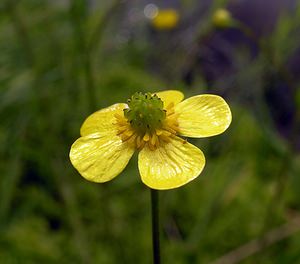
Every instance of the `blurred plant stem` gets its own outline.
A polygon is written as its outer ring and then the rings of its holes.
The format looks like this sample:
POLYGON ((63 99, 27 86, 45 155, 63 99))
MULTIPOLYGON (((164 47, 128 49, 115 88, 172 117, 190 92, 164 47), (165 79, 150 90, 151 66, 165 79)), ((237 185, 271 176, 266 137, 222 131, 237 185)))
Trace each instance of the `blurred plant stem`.
MULTIPOLYGON (((274 221, 276 218, 276 211, 280 208, 280 204, 282 201, 283 195, 289 179, 288 175, 290 167, 292 161, 292 157, 293 157, 291 153, 286 153, 282 159, 280 169, 279 167, 276 179, 276 183, 274 193, 268 206, 266 210, 266 212, 261 233, 265 233, 274 223, 274 221)), ((262 243, 265 243, 265 241, 261 240, 262 243)))
POLYGON ((192 230, 191 231, 189 237, 186 238, 189 251, 191 252, 195 252, 199 250, 199 248, 204 248, 205 246, 206 237, 208 237, 209 228, 214 222, 218 214, 222 207, 222 202, 224 202, 224 198, 230 190, 232 186, 237 180, 236 176, 231 172, 235 171, 236 172, 241 170, 242 166, 241 162, 229 162, 237 159, 232 155, 228 154, 226 158, 222 158, 224 163, 214 165, 216 171, 212 171, 212 175, 230 175, 230 178, 226 178, 226 180, 221 181, 217 178, 218 184, 214 183, 213 191, 211 193, 211 198, 205 202, 205 205, 198 212, 196 216, 196 220, 192 230), (226 168, 221 164, 226 164, 227 164, 226 168))
POLYGON ((155 264, 159 264, 161 263, 160 252, 160 241, 159 222, 159 193, 157 190, 151 189, 150 188, 151 194, 151 202, 152 222, 152 234, 153 254, 153 263, 155 264))
POLYGON ((74 241, 75 245, 78 250, 78 254, 80 255, 82 263, 88 264, 93 262, 91 260, 88 240, 86 234, 81 218, 80 210, 79 209, 74 190, 68 176, 66 175, 68 171, 64 164, 59 160, 53 160, 52 168, 54 169, 53 174, 56 182, 56 186, 58 187, 63 200, 66 206, 67 217, 73 231, 74 237, 74 241))
MULTIPOLYGON (((262 233, 266 232, 272 225, 276 219, 276 212, 280 206, 282 202, 284 196, 284 192, 289 180, 288 175, 291 167, 292 159, 294 152, 294 146, 298 136, 298 127, 299 117, 296 112, 296 114, 294 118, 292 130, 288 139, 289 148, 285 153, 281 153, 282 155, 281 164, 276 174, 276 183, 274 192, 270 202, 266 210, 265 218, 263 224, 261 232, 262 233)), ((276 58, 275 53, 270 44, 272 42, 263 38, 259 38, 253 30, 246 25, 238 22, 238 28, 251 40, 256 44, 260 51, 262 55, 268 63, 266 69, 267 73, 272 67, 278 75, 287 85, 295 96, 297 87, 293 77, 284 63, 285 62, 279 61, 276 58)), ((267 243, 264 239, 260 239, 262 244, 267 243)))
POLYGON ((95 50, 99 45, 102 39, 103 34, 105 29, 109 23, 120 4, 122 0, 117 0, 113 2, 109 9, 101 16, 97 24, 95 29, 92 33, 90 39, 86 27, 88 11, 87 8, 87 4, 85 0, 72 0, 70 8, 70 13, 72 22, 74 29, 74 37, 77 44, 77 51, 80 57, 81 57, 81 61, 79 66, 83 65, 85 78, 85 83, 89 104, 89 111, 93 112, 97 110, 97 97, 95 81, 94 74, 94 66, 95 50))
POLYGON ((115 0, 111 5, 109 8, 99 20, 95 27, 94 31, 92 32, 88 42, 87 45, 87 50, 90 56, 97 46, 101 42, 103 35, 105 29, 110 21, 111 19, 112 21, 113 16, 117 11, 120 6, 124 1, 120 0, 115 0))
POLYGON ((28 67, 33 72, 34 80, 32 86, 32 102, 30 105, 33 111, 40 111, 40 101, 39 103, 40 97, 39 81, 40 77, 39 74, 40 70, 38 67, 38 59, 34 51, 34 45, 30 35, 30 29, 27 25, 25 18, 23 17, 23 13, 18 10, 18 1, 14 0, 8 1, 5 4, 5 9, 11 20, 16 33, 16 36, 19 40, 21 44, 21 47, 23 50, 24 55, 27 61, 28 67))
MULTIPOLYGON (((26 130, 28 125, 26 118, 21 118, 15 121, 18 125, 18 131, 15 136, 15 134, 11 134, 11 140, 13 143, 12 147, 9 148, 6 154, 7 158, 11 157, 8 167, 9 169, 6 175, 3 175, 3 181, 1 186, 0 205, 0 228, 5 227, 8 218, 11 212, 13 199, 14 196, 21 177, 22 177, 23 168, 24 164, 22 155, 19 148, 22 142, 25 138, 26 130)), ((18 39, 26 59, 29 67, 33 67, 35 63, 35 58, 33 50, 32 42, 30 36, 29 31, 26 24, 21 12, 17 9, 16 1, 12 0, 7 0, 9 1, 4 2, 4 10, 12 22, 14 31, 15 31, 17 39, 18 39)))
POLYGON ((92 112, 96 110, 96 95, 93 76, 92 69, 90 61, 90 57, 86 47, 86 30, 85 26, 87 18, 87 5, 86 1, 82 0, 73 0, 70 4, 70 17, 74 32, 73 34, 74 36, 77 58, 78 56, 78 61, 75 69, 77 72, 76 76, 80 76, 80 70, 83 65, 85 80, 85 86, 87 93, 88 99, 89 111, 92 112))
POLYGON ((296 215, 296 217, 292 219, 288 222, 266 233, 259 238, 253 240, 229 252, 223 256, 216 260, 210 264, 230 264, 241 263, 245 259, 276 243, 291 236, 300 231, 300 217, 296 215))
MULTIPOLYGON (((48 133, 50 119, 42 123, 38 121, 48 110, 45 102, 45 98, 42 98, 41 89, 41 85, 43 85, 43 76, 44 70, 41 65, 42 57, 36 56, 35 52, 35 43, 31 37, 31 27, 27 26, 26 20, 21 9, 19 12, 19 1, 12 1, 8 0, 4 6, 6 11, 12 22, 13 27, 16 33, 16 37, 19 41, 23 50, 26 61, 25 70, 29 68, 33 75, 31 99, 28 105, 29 112, 33 117, 30 123, 30 127, 34 126, 34 132, 25 131, 22 135, 22 139, 15 145, 20 145, 27 141, 28 133, 33 139, 38 141, 44 137, 48 133)), ((80 263, 91 263, 89 248, 86 232, 82 223, 80 209, 79 211, 74 188, 68 179, 68 169, 61 163, 64 158, 64 157, 56 161, 44 170, 52 170, 49 178, 53 178, 57 188, 65 204, 68 222, 73 232, 75 246, 79 256, 80 263)), ((4 222, 9 210, 12 210, 11 202, 14 191, 17 187, 18 183, 22 168, 22 160, 30 159, 27 154, 21 151, 20 157, 16 156, 11 165, 11 171, 6 176, 10 176, 4 186, 0 186, 5 188, 3 194, 6 199, 1 199, 0 208, 0 216, 4 222)), ((59 149, 53 150, 47 141, 43 141, 39 147, 39 157, 44 157, 45 160, 49 160, 49 153, 54 153, 59 149)), ((53 125, 52 127, 54 135, 60 135, 62 129, 58 127, 57 131, 53 125)), ((64 149, 58 152, 64 153, 64 149)))
POLYGON ((240 22, 236 22, 236 24, 237 28, 243 32, 245 36, 255 43, 259 49, 261 53, 269 63, 270 66, 273 67, 278 74, 286 83, 292 90, 294 93, 295 91, 295 86, 293 78, 286 66, 282 63, 277 60, 273 50, 272 49, 270 45, 269 46, 270 42, 268 39, 260 38, 257 35, 251 28, 244 24, 240 22))
MULTIPOLYGON (((289 70, 284 63, 276 59, 275 53, 270 45, 271 41, 269 39, 265 39, 259 36, 247 25, 239 21, 232 18, 232 24, 218 30, 224 30, 232 28, 239 30, 250 40, 258 47, 260 53, 265 59, 268 63, 268 66, 276 71, 276 72, 281 78, 291 89, 295 93, 296 91, 295 82, 293 77, 289 70)), ((198 57, 197 54, 202 48, 201 45, 202 41, 210 37, 210 36, 216 29, 213 25, 211 20, 208 18, 209 23, 201 25, 201 31, 199 31, 195 38, 194 43, 187 55, 184 63, 182 72, 184 77, 188 76, 190 69, 194 68, 197 64, 198 57)), ((219 6, 224 6, 227 1, 215 1, 219 2, 219 6)), ((212 5, 211 14, 215 10, 217 5, 212 5)))
MULTIPOLYGON (((18 125, 18 130, 15 134, 11 134, 11 142, 13 142, 12 146, 6 150, 5 155, 9 163, 7 167, 7 173, 2 175, 2 182, 0 182, 0 229, 6 226, 8 220, 11 212, 14 195, 16 195, 17 187, 22 176, 24 168, 24 161, 20 149, 21 143, 25 140, 26 130, 28 126, 28 119, 20 118, 15 120, 14 120, 18 125)), ((5 146, 3 146, 5 150, 5 146)))
POLYGON ((29 31, 23 17, 21 11, 20 13, 17 6, 15 0, 7 0, 4 5, 5 9, 11 18, 12 21, 16 32, 20 42, 24 51, 24 55, 25 55, 29 65, 33 66, 35 62, 35 55, 33 50, 34 50, 30 36, 29 31))
POLYGON ((3 178, 1 186, 0 205, 0 231, 6 224, 6 222, 10 213, 11 206, 19 180, 20 179, 23 167, 23 163, 21 159, 20 160, 20 155, 17 155, 10 161, 9 165, 8 165, 10 169, 7 173, 7 174, 2 176, 3 178))

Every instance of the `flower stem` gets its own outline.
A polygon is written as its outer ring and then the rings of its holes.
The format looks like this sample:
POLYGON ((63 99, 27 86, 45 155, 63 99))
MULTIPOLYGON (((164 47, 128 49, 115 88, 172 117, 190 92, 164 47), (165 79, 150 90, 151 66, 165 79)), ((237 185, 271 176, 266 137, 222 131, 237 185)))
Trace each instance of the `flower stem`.
POLYGON ((151 201, 152 221, 152 233, 153 253, 153 263, 155 264, 159 264, 161 263, 160 258, 160 243, 159 224, 159 194, 157 190, 151 189, 151 201))

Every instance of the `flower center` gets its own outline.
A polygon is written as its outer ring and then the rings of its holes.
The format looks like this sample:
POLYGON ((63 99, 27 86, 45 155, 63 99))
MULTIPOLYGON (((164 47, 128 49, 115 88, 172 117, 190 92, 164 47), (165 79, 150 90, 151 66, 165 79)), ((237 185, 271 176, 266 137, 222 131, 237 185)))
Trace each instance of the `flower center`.
POLYGON ((139 150, 147 144, 151 150, 155 150, 160 145, 169 142, 171 137, 175 135, 178 131, 177 114, 174 113, 174 103, 169 104, 164 110, 164 103, 156 94, 152 95, 151 93, 135 93, 131 98, 127 100, 128 108, 124 109, 124 115, 116 114, 117 133, 121 138, 123 142, 126 141, 139 150))
POLYGON ((144 134, 147 132, 153 132, 157 129, 161 128, 162 124, 166 117, 166 111, 163 110, 163 103, 161 99, 156 96, 158 95, 152 95, 149 93, 144 94, 140 93, 136 93, 127 101, 129 108, 124 110, 124 115, 131 125, 134 130, 140 134, 144 134))

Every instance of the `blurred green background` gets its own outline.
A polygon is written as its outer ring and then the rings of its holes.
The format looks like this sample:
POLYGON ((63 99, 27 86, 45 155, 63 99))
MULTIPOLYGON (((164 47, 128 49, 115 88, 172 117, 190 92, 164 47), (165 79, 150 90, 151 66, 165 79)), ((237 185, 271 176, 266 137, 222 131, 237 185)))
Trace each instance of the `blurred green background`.
POLYGON ((182 188, 160 192, 162 251, 162 263, 300 263, 300 121, 300 12, 298 1, 273 0, 259 1, 204 1, 188 0, 158 1, 18 0, 2 0, 0 4, 0 195, 0 263, 152 263, 150 207, 149 191, 140 180, 135 157, 120 176, 107 184, 94 184, 83 179, 71 165, 68 158, 70 146, 79 136, 79 129, 85 118, 94 111, 117 102, 123 102, 137 91, 157 91, 167 89, 177 89, 183 91, 187 97, 203 93, 214 93, 223 96, 232 107, 233 121, 229 129, 221 136, 190 141, 202 149, 207 159, 207 165, 200 177, 182 188), (176 13, 175 18, 163 17, 160 27, 153 21, 167 9, 176 13), (225 22, 217 16, 222 7, 230 12, 225 22))

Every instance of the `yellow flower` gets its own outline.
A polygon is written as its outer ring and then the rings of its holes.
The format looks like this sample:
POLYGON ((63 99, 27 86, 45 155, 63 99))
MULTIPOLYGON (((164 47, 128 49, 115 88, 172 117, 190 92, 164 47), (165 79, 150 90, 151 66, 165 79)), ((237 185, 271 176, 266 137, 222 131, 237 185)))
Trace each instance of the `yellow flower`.
POLYGON ((151 23, 153 27, 159 30, 168 30, 172 29, 176 27, 179 21, 179 13, 174 9, 170 9, 172 8, 168 9, 158 10, 157 14, 152 18, 151 23))
POLYGON ((81 128, 81 137, 71 146, 70 159, 73 165, 83 177, 90 181, 97 182, 105 182, 111 180, 123 171, 135 151, 139 150, 138 163, 139 171, 144 184, 154 189, 171 189, 184 185, 197 177, 203 169, 205 164, 205 157, 201 150, 178 136, 192 137, 196 138, 207 137, 219 134, 225 131, 231 123, 231 114, 230 109, 226 102, 219 96, 207 94, 194 96, 183 101, 184 96, 180 91, 171 90, 150 94, 135 93, 126 103, 119 103, 95 112, 86 119, 81 128))
POLYGON ((216 11, 213 15, 212 21, 215 26, 221 28, 225 28, 229 27, 233 25, 233 19, 230 12, 228 10, 221 8, 217 10, 216 11))

